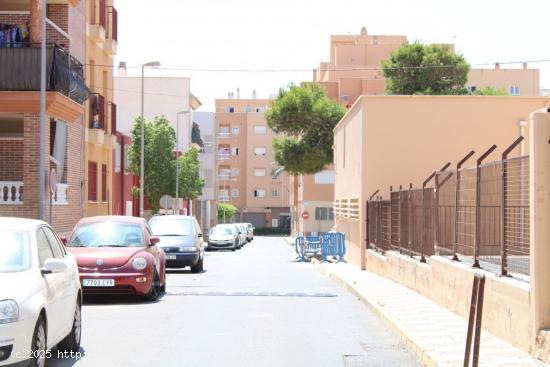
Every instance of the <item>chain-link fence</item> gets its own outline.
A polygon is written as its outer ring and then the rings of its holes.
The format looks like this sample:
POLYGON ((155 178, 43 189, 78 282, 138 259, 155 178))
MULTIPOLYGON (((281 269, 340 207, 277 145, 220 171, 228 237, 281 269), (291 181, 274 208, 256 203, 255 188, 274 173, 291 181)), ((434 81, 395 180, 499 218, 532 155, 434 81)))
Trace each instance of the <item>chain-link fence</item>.
POLYGON ((396 191, 390 190, 390 200, 383 200, 380 196, 367 202, 368 241, 369 247, 384 252, 390 250, 398 251, 424 261, 426 257, 436 254, 462 261, 505 275, 510 273, 529 275, 530 242, 529 229, 530 220, 529 201, 529 156, 508 159, 507 154, 522 141, 521 137, 504 152, 500 161, 483 164, 481 163, 497 146, 492 147, 479 158, 475 167, 466 169, 460 167, 473 153, 466 156, 457 166, 455 171, 445 170, 432 174, 423 185, 434 177, 434 187, 400 189, 396 191))

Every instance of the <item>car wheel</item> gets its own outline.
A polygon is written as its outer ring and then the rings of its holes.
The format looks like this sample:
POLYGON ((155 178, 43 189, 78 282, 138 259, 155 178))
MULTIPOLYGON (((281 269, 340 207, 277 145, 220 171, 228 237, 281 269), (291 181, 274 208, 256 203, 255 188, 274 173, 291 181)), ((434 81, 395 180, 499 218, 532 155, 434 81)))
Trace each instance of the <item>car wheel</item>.
POLYGON ((81 307, 80 302, 77 302, 72 326, 71 331, 58 345, 58 349, 62 351, 72 352, 76 352, 80 349, 81 335, 81 307))
POLYGON ((29 363, 29 367, 45 367, 46 363, 46 355, 47 341, 45 321, 44 321, 43 317, 39 317, 33 333, 32 344, 31 343, 32 353, 32 357, 29 363))
POLYGON ((192 273, 199 273, 203 271, 203 258, 200 258, 200 259, 196 265, 192 267, 191 268, 192 273))
POLYGON ((160 277, 157 271, 155 270, 150 290, 149 291, 143 298, 148 301, 155 301, 159 298, 161 291, 160 281, 160 277))

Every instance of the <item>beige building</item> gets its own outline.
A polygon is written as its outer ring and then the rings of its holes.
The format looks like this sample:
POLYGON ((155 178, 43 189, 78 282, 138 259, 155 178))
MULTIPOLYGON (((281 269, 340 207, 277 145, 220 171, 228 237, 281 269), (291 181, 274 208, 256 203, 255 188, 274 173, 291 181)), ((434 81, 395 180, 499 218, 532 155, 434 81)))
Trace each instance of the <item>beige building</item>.
POLYGON ((264 114, 271 104, 271 100, 261 99, 241 99, 233 96, 227 99, 216 99, 217 150, 218 154, 217 173, 217 194, 218 202, 230 202, 238 208, 238 212, 233 220, 238 221, 250 222, 256 227, 283 227, 290 224, 290 214, 287 202, 289 195, 286 174, 271 175, 276 166, 272 154, 272 141, 275 135, 267 125, 264 114))
POLYGON ((469 90, 474 91, 481 88, 488 87, 492 87, 504 90, 510 95, 515 96, 537 96, 541 95, 540 84, 540 71, 537 69, 528 69, 525 63, 521 69, 507 69, 501 68, 499 64, 495 64, 495 67, 491 69, 471 69, 468 75, 468 79, 467 86, 469 90))
MULTIPOLYGON (((366 202, 375 191, 385 199, 389 198, 390 186, 421 187, 423 180, 449 160, 453 166, 472 149, 476 153, 468 163, 468 167, 492 145, 496 143, 497 149, 486 161, 499 160, 503 150, 522 134, 526 140, 510 155, 531 154, 531 192, 531 242, 530 281, 504 278, 486 273, 488 278, 485 293, 485 309, 483 324, 488 330, 523 350, 538 353, 546 335, 539 334, 539 330, 550 325, 548 314, 550 294, 547 287, 550 276, 547 266, 535 254, 545 251, 544 241, 534 241, 534 233, 547 231, 547 225, 535 216, 537 206, 547 202, 548 191, 543 190, 547 182, 536 177, 544 175, 543 162, 547 162, 547 155, 533 156, 534 148, 547 150, 548 134, 544 135, 533 130, 533 112, 549 106, 550 100, 546 97, 407 96, 362 96, 348 112, 335 129, 335 182, 336 230, 346 233, 348 261, 363 269, 375 272, 407 286, 465 317, 468 313, 473 273, 471 266, 451 261, 447 257, 431 256, 428 265, 394 251, 387 251, 385 255, 367 249, 366 202), (539 202, 534 201, 537 195, 547 197, 539 202), (538 232, 535 224, 538 219, 540 224, 538 232)), ((548 221, 550 210, 536 214, 548 221)), ((545 131, 550 130, 550 120, 545 112, 545 131)))
POLYGON ((84 168, 85 176, 84 185, 85 205, 85 216, 107 215, 112 213, 113 192, 111 183, 113 182, 113 152, 116 142, 116 105, 113 101, 113 59, 117 51, 117 12, 113 5, 113 0, 89 0, 85 2, 86 22, 86 77, 91 93, 85 112, 85 164, 84 168))

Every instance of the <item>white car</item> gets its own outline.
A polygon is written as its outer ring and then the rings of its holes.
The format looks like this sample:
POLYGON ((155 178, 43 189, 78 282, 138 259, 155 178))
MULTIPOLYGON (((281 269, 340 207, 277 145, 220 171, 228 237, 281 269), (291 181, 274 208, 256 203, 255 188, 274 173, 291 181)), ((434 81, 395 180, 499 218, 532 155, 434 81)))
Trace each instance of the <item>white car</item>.
POLYGON ((57 345, 58 349, 55 353, 79 353, 81 334, 81 290, 77 265, 73 256, 67 252, 59 239, 49 225, 44 222, 36 220, 0 217, 0 296, 0 366, 45 366, 47 359, 52 356, 51 349, 57 345))
POLYGON ((243 223, 235 223, 239 232, 240 246, 241 247, 247 244, 248 243, 247 239, 247 235, 248 231, 246 227, 243 223))

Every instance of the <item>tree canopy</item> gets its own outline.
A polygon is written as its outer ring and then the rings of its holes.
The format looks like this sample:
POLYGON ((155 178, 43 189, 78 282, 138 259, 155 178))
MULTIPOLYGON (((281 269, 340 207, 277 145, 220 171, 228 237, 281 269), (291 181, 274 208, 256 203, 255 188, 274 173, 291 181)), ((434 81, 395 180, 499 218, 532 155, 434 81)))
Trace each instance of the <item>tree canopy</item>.
POLYGON ((230 203, 218 203, 217 210, 217 216, 218 220, 220 220, 224 221, 224 223, 229 220, 232 220, 237 211, 237 208, 230 203))
MULTIPOLYGON (((163 116, 157 117, 152 121, 145 121, 144 128, 145 135, 144 146, 144 175, 145 181, 144 194, 148 199, 154 212, 158 212, 160 199, 165 193, 175 197, 176 161, 174 153, 176 139, 175 132, 169 121, 163 116)), ((180 166, 179 183, 179 194, 180 198, 194 199, 200 196, 204 183, 199 174, 200 170, 199 150, 192 147, 184 156, 177 158, 180 166)), ((128 154, 130 171, 136 175, 140 175, 141 139, 141 118, 137 117, 131 133, 133 141, 128 154)), ((139 190, 135 190, 134 194, 139 194, 139 190)))
POLYGON ((311 174, 322 170, 333 161, 333 129, 345 113, 345 109, 337 103, 327 98, 324 89, 311 83, 301 86, 290 85, 287 89, 281 89, 277 98, 273 103, 271 108, 266 114, 266 119, 270 128, 276 133, 281 133, 285 136, 274 139, 273 144, 274 158, 277 164, 286 171, 294 175, 303 174, 311 174))
POLYGON ((383 61, 383 71, 387 85, 386 90, 387 94, 409 95, 418 94, 445 95, 468 94, 465 86, 470 67, 462 55, 456 53, 447 45, 426 45, 416 42, 411 44, 405 44, 391 54, 389 60, 383 61))

